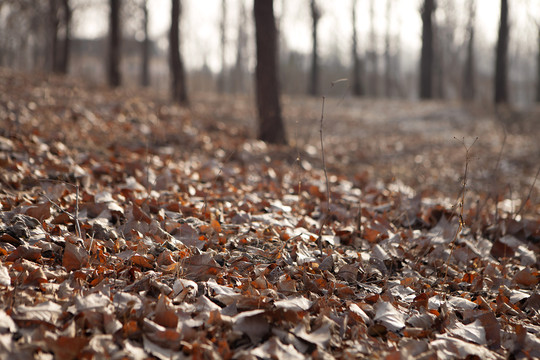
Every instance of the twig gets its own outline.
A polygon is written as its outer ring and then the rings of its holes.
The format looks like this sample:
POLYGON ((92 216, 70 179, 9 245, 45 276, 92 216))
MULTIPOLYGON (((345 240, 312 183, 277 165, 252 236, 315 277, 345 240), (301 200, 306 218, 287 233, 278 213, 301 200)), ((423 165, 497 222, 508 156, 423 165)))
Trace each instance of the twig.
POLYGON ((465 225, 463 215, 464 211, 464 207, 465 197, 467 187, 468 171, 470 159, 470 150, 475 143, 479 139, 476 137, 474 141, 471 145, 467 147, 465 143, 464 139, 462 139, 462 144, 466 151, 465 167, 461 190, 461 198, 458 203, 459 211, 458 226, 454 235, 451 245, 450 253, 446 262, 444 282, 445 284, 447 280, 449 263, 449 262, 454 250, 456 241, 465 225))
MULTIPOLYGON (((76 199, 75 218, 75 223, 79 239, 80 238, 82 233, 80 228, 79 217, 79 185, 77 181, 76 188, 76 199)), ((91 252, 91 248, 90 246, 90 250, 91 252)))
POLYGON ((317 241, 319 246, 319 249, 322 256, 322 249, 323 245, 322 236, 323 229, 327 222, 330 211, 330 189, 325 160, 325 156, 323 138, 323 128, 324 112, 325 98, 323 95, 322 100, 322 104, 320 124, 320 135, 321 153, 323 169, 325 177, 326 184, 327 200, 327 206, 326 213, 323 217, 323 220, 320 227, 317 241))
POLYGON ((525 200, 526 201, 523 201, 520 207, 516 213, 515 212, 514 219, 515 219, 523 210, 527 202, 530 200, 531 196, 533 190, 537 180, 540 174, 540 167, 539 167, 532 184, 531 185, 527 196, 525 200))
POLYGON ((301 156, 299 146, 298 128, 299 126, 298 118, 296 118, 295 126, 295 144, 297 156, 296 157, 296 166, 298 178, 298 205, 300 208, 301 194, 301 188, 302 180, 300 176, 301 168, 301 156))

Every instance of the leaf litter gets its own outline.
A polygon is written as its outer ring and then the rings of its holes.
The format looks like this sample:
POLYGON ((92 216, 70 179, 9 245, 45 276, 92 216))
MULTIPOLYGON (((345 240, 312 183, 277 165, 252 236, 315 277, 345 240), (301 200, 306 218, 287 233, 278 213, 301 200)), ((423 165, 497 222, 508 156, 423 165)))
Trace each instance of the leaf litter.
MULTIPOLYGON (((226 124, 206 113, 215 99, 204 99, 208 105, 198 112, 163 104, 149 93, 86 88, 73 80, 11 73, 1 69, 2 129, 0 135, 1 190, 0 241, 0 358, 124 358, 135 359, 230 358, 487 358, 540 358, 540 312, 538 252, 540 208, 530 199, 519 216, 495 205, 492 196, 471 189, 463 216, 451 199, 460 190, 459 181, 451 193, 436 190, 417 192, 399 180, 379 182, 376 169, 354 173, 335 165, 349 162, 334 151, 329 158, 330 200, 327 196, 325 177, 315 153, 306 142, 298 163, 294 149, 271 146, 251 139, 241 121, 226 124), (322 234, 322 254, 316 240, 325 216, 328 220, 322 234)), ((440 172, 463 168, 447 166, 440 172)))

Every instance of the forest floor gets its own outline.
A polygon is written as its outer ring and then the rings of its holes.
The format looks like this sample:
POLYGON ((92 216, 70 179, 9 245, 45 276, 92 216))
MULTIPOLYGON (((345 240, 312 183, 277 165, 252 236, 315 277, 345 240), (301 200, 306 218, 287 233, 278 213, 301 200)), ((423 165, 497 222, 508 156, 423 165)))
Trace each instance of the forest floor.
POLYGON ((321 124, 322 98, 285 97, 283 103, 290 146, 273 146, 254 140, 256 119, 253 97, 201 94, 192 96, 190 109, 174 106, 146 90, 110 90, 86 85, 75 79, 0 70, 0 359, 146 358, 171 359, 194 358, 325 358, 442 359, 465 358, 540 358, 539 244, 540 240, 539 168, 540 142, 539 112, 492 111, 461 103, 327 98, 321 124), (320 139, 323 134, 326 175, 322 161, 320 139))

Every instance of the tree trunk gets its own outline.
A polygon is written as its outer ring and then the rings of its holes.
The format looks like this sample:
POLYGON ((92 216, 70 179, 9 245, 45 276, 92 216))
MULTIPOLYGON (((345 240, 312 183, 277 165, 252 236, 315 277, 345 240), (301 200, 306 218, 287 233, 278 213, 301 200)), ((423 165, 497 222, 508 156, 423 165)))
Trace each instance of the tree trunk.
POLYGON ((109 86, 116 87, 121 85, 121 74, 120 70, 121 54, 121 39, 120 14, 121 0, 110 0, 109 34, 108 80, 109 86))
POLYGON ((50 52, 46 62, 48 65, 46 67, 56 74, 58 71, 58 65, 59 43, 59 29, 60 23, 58 15, 59 12, 57 0, 49 0, 49 30, 50 52))
POLYGON ((69 57, 70 35, 71 7, 70 9, 69 0, 49 0, 50 41, 50 54, 47 62, 50 63, 49 69, 53 71, 54 73, 67 74, 69 57), (63 38, 61 35, 63 28, 63 38))
POLYGON ((358 41, 356 23, 357 15, 356 17, 357 0, 353 0, 352 5, 352 26, 353 30, 352 37, 352 60, 353 64, 352 85, 352 91, 354 96, 364 96, 364 89, 362 85, 362 66, 361 61, 358 55, 358 41))
POLYGON ((170 68, 172 83, 172 100, 180 104, 187 105, 188 101, 186 82, 186 77, 183 63, 180 52, 179 31, 179 25, 181 10, 181 5, 180 0, 172 0, 171 23, 169 42, 170 64, 170 68))
POLYGON ((501 0, 500 20, 497 44, 496 49, 495 80, 494 78, 495 88, 494 100, 495 104, 506 103, 508 102, 507 65, 507 57, 509 37, 508 14, 508 0, 501 0))
POLYGON ((221 46, 221 71, 218 77, 217 89, 219 93, 225 92, 225 82, 226 66, 225 62, 226 62, 225 58, 226 36, 226 0, 222 0, 221 7, 222 16, 220 24, 221 46))
POLYGON ((150 85, 149 63, 150 61, 150 42, 148 30, 148 7, 147 0, 144 0, 141 5, 142 7, 141 9, 143 13, 143 26, 144 38, 142 43, 142 47, 141 75, 141 86, 146 87, 150 85))
POLYGON ((244 73, 245 53, 245 49, 247 41, 247 36, 245 30, 246 18, 246 14, 244 2, 240 0, 239 9, 239 17, 240 21, 238 23, 237 42, 236 47, 237 45, 236 61, 235 65, 233 78, 234 90, 236 92, 245 92, 244 81, 244 73))
POLYGON ((536 68, 537 73, 536 96, 536 102, 540 103, 540 24, 536 26, 538 26, 537 49, 537 70, 536 68))
POLYGON ((368 78, 368 85, 369 83, 368 92, 371 96, 376 97, 379 95, 379 76, 378 69, 379 71, 378 58, 377 43, 375 27, 375 0, 370 0, 370 6, 369 10, 370 14, 370 50, 368 54, 368 58, 370 62, 371 73, 368 78))
POLYGON ((286 144, 286 136, 281 114, 279 95, 277 54, 277 34, 275 20, 273 10, 273 0, 254 0, 254 12, 256 32, 256 55, 257 59, 256 72, 257 105, 259 116, 259 130, 258 139, 271 143, 286 144))
POLYGON ((392 72, 390 48, 390 30, 392 7, 391 9, 392 0, 386 0, 386 21, 385 44, 385 51, 384 55, 385 63, 385 96, 389 99, 392 95, 391 87, 392 77, 392 72))
POLYGON ((318 53, 317 30, 320 17, 320 11, 317 5, 315 0, 310 0, 310 6, 312 21, 312 51, 311 66, 309 86, 308 90, 308 94, 314 96, 318 95, 319 89, 319 76, 318 53))
POLYGON ((467 44, 466 57, 463 75, 462 92, 462 99, 465 101, 474 101, 476 91, 475 76, 474 49, 475 17, 476 19, 476 7, 475 0, 470 0, 469 7, 469 17, 468 21, 467 30, 468 37, 467 44))
POLYGON ((64 14, 64 22, 65 30, 61 55, 59 66, 59 72, 63 74, 67 74, 69 66, 69 58, 71 43, 71 22, 72 12, 71 7, 68 0, 63 0, 62 2, 64 11, 63 16, 64 14))
POLYGON ((431 99, 433 95, 432 91, 433 79, 433 59, 434 55, 433 46, 433 30, 432 19, 435 8, 435 0, 425 0, 421 9, 422 25, 422 44, 420 66, 420 99, 431 99))
POLYGON ((445 96, 444 92, 445 80, 445 75, 446 59, 449 55, 446 50, 445 43, 446 39, 444 39, 445 35, 441 25, 438 27, 434 27, 433 32, 433 38, 436 39, 433 46, 434 50, 433 59, 433 78, 432 82, 433 90, 433 98, 443 99, 445 96))

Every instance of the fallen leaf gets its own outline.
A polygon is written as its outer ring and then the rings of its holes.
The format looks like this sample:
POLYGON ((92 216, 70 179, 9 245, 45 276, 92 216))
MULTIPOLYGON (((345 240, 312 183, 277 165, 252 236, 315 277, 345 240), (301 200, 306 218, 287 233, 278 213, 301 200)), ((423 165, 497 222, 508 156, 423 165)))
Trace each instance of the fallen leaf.
POLYGON ((276 337, 271 337, 269 340, 248 352, 251 356, 255 356, 259 358, 263 358, 300 360, 305 359, 305 355, 297 351, 293 345, 289 344, 285 345, 276 337))
POLYGON ((404 315, 391 304, 388 302, 380 301, 375 304, 375 309, 376 313, 374 319, 376 321, 383 325, 390 331, 396 332, 399 331, 405 327, 404 315))
POLYGON ((62 259, 62 266, 64 266, 68 272, 81 269, 84 266, 88 264, 89 257, 87 252, 82 246, 76 245, 69 241, 66 242, 62 259))
POLYGON ((525 268, 517 273, 514 278, 514 281, 518 284, 528 287, 532 287, 539 283, 539 277, 538 272, 534 273, 533 273, 529 267, 525 267, 525 268))
POLYGON ((480 320, 477 319, 472 323, 465 325, 458 321, 454 322, 453 326, 447 329, 448 333, 455 335, 465 340, 481 345, 487 345, 486 332, 480 320))
POLYGON ((295 298, 291 298, 274 302, 274 305, 278 308, 291 311, 304 311, 308 310, 311 306, 312 302, 307 299, 303 297, 293 297, 295 298))
POLYGON ((242 332, 248 336, 252 344, 257 344, 268 334, 270 330, 270 326, 265 316, 265 310, 259 309, 254 310, 242 312, 237 315, 233 317, 233 330, 242 332))

